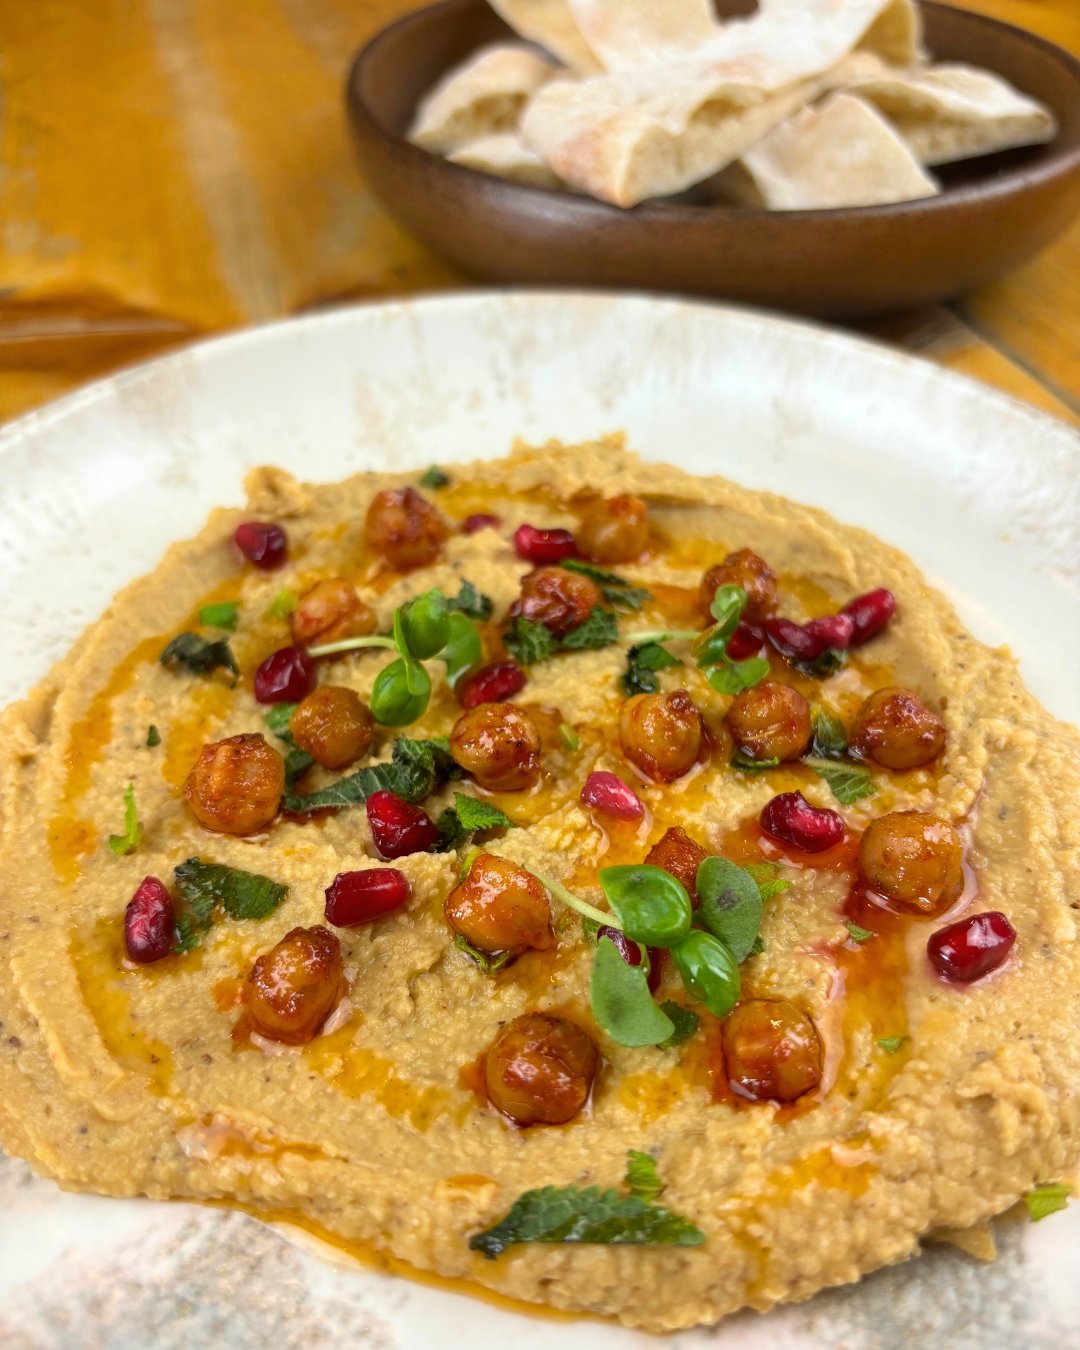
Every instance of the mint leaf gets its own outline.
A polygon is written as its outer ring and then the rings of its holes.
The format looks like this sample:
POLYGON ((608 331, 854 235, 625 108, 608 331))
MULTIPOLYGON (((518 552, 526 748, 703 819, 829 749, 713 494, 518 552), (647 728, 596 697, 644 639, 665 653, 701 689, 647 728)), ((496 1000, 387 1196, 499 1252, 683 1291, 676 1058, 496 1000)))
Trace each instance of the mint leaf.
POLYGON ((1043 1183, 1025 1194, 1024 1199, 1031 1221, 1038 1221, 1065 1208, 1071 1193, 1070 1187, 1062 1183, 1043 1183))
POLYGON ((289 744, 293 744, 290 726, 292 716, 299 704, 293 702, 285 702, 272 705, 263 717, 267 726, 272 733, 289 744))
POLYGON ((146 741, 146 746, 152 748, 158 746, 161 742, 161 737, 156 725, 152 724, 148 727, 146 741))
POLYGON ((616 642, 618 637, 618 625, 614 614, 595 606, 583 623, 562 637, 559 645, 561 650, 591 650, 603 648, 616 642))
POLYGON ((635 587, 618 575, 589 563, 576 559, 564 559, 560 564, 564 569, 587 577, 595 582, 600 588, 605 601, 614 608, 628 612, 639 612, 646 601, 652 598, 652 593, 645 588, 635 587))
POLYGON ((470 619, 482 622, 490 619, 493 612, 493 601, 487 596, 479 592, 471 582, 463 580, 458 595, 446 601, 448 610, 461 612, 470 619))
POLYGON ((497 973, 507 965, 513 958, 513 953, 508 951, 492 955, 472 946, 462 935, 458 934, 454 939, 454 946, 468 956, 476 963, 483 973, 490 975, 497 973))
POLYGON ((511 622, 503 636, 503 643, 510 655, 522 666, 527 666, 541 662, 549 658, 557 649, 557 641, 549 629, 542 625, 517 615, 511 622))
POLYGON ((754 878, 744 869, 722 857, 711 856, 704 859, 697 870, 696 887, 700 901, 698 915, 713 934, 728 946, 736 962, 740 963, 747 958, 757 937, 763 910, 761 895, 754 878))
POLYGON ((436 465, 431 465, 419 479, 419 486, 427 489, 436 490, 449 485, 451 481, 451 477, 436 465))
POLYGON ((599 1025, 619 1044, 630 1047, 660 1044, 674 1032, 674 1025, 653 1000, 648 988, 646 975, 642 967, 631 967, 623 959, 611 939, 605 936, 599 939, 590 984, 590 1000, 593 1013, 599 1025))
POLYGON ((297 779, 315 763, 314 757, 308 752, 296 746, 292 736, 290 726, 292 715, 298 705, 294 703, 273 704, 264 717, 267 726, 288 748, 285 758, 286 793, 292 792, 297 779))
POLYGON ((288 887, 263 876, 217 864, 206 863, 198 858, 191 858, 173 869, 177 884, 185 900, 197 916, 203 919, 208 918, 215 904, 220 903, 227 913, 237 919, 262 919, 273 913, 288 892, 288 887))
POLYGON ((896 1035, 877 1039, 877 1045, 889 1054, 896 1054, 905 1042, 910 1039, 908 1035, 896 1035))
POLYGON ((864 928, 851 920, 845 920, 845 924, 852 940, 857 943, 861 943, 875 936, 874 932, 864 928))
POLYGON ((822 679, 842 668, 846 662, 848 653, 844 650, 833 648, 829 648, 813 661, 798 661, 785 657, 791 667, 801 673, 811 678, 822 679))
POLYGON ((454 810, 465 830, 471 833, 491 829, 505 829, 514 828, 515 822, 499 809, 472 796, 458 792, 455 796, 454 810))
POLYGON ((758 773, 779 766, 780 762, 779 758, 773 758, 761 760, 754 760, 743 755, 741 751, 737 751, 732 757, 729 763, 731 767, 745 773, 758 773))
POLYGON ((818 705, 814 705, 812 712, 813 739, 809 755, 819 759, 839 759, 846 753, 848 745, 845 726, 841 719, 830 714, 818 705))
POLYGON ((199 623, 205 626, 234 631, 238 625, 239 606, 238 602, 228 601, 208 605, 201 607, 198 614, 199 623))
POLYGON ((162 665, 171 669, 182 668, 193 674, 208 675, 220 667, 232 673, 234 686, 239 675, 239 669, 227 639, 210 642, 193 632, 183 632, 169 642, 163 650, 159 658, 162 665))
POLYGON ((721 663, 707 671, 707 678, 711 686, 718 692, 726 694, 736 694, 757 685, 770 673, 770 663, 765 657, 754 657, 738 662, 730 660, 725 654, 721 663))
POLYGON ((201 945, 205 933, 210 927, 210 920, 198 921, 192 914, 182 914, 176 920, 177 938, 172 947, 174 953, 181 954, 195 949, 201 945))
POLYGON ((461 777, 461 771, 451 758, 445 746, 434 740, 416 740, 400 737, 395 741, 390 762, 366 767, 318 791, 306 795, 287 791, 282 800, 283 809, 296 815, 316 810, 363 805, 369 796, 380 790, 388 790, 410 802, 416 802, 428 797, 439 783, 461 777))
POLYGON ((700 1023, 700 1018, 696 1013, 673 1001, 664 1001, 660 1006, 661 1010, 673 1024, 674 1029, 670 1036, 661 1043, 661 1048, 670 1048, 682 1043, 695 1033, 700 1023))
POLYGON ((469 839, 469 833, 462 825, 457 813, 451 808, 445 808, 436 820, 437 840, 431 851, 435 853, 444 853, 456 850, 469 839))
POLYGON ((627 1165, 624 1185, 629 1194, 648 1201, 655 1200, 663 1190, 664 1186, 659 1177, 656 1161, 650 1154, 636 1150, 628 1150, 627 1165))
POLYGON ((119 835, 109 835, 107 842, 109 849, 118 856, 129 855, 137 849, 141 838, 141 831, 137 816, 137 810, 133 783, 129 783, 124 794, 124 833, 119 835))
POLYGON ((493 1260, 511 1245, 528 1242, 700 1246, 706 1235, 687 1219, 635 1196, 624 1196, 614 1189, 602 1192, 598 1185, 586 1188, 550 1186, 524 1192, 514 1203, 506 1216, 497 1224, 469 1239, 469 1247, 493 1260))
POLYGON ((837 801, 843 805, 850 805, 863 798, 876 794, 876 788, 867 771, 863 768, 847 762, 813 757, 807 757, 800 761, 826 782, 837 801))
POLYGON ((620 681, 623 690, 628 696, 656 692, 659 686, 655 676, 656 671, 681 665, 680 661, 657 642, 647 642, 638 646, 631 647, 627 654, 627 667, 620 681))
POLYGON ((792 882, 779 876, 779 865, 771 862, 747 863, 744 868, 753 879, 758 887, 763 904, 775 895, 789 890, 792 882))

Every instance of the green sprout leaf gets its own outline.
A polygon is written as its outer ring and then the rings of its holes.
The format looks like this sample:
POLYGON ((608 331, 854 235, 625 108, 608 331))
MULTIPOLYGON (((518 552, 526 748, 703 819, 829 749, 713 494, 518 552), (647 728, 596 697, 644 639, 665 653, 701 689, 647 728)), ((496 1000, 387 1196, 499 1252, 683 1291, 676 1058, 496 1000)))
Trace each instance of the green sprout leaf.
POLYGON ((420 718, 428 706, 431 689, 430 680, 420 663, 399 658, 383 668, 377 675, 372 688, 370 707, 374 719, 382 725, 395 727, 409 725, 420 718))
POLYGON ((685 888, 673 875, 662 868, 646 864, 632 864, 605 868, 598 871, 597 879, 626 936, 641 945, 670 948, 689 932, 693 913, 690 900, 685 888))
POLYGON ((590 1003, 598 1025, 620 1045, 631 1047, 657 1045, 668 1039, 674 1033, 674 1025, 653 1000, 648 988, 646 973, 642 967, 631 967, 624 960, 610 938, 605 936, 598 941, 590 985, 590 1003))
POLYGON ((236 629, 238 623, 239 609, 239 602, 229 601, 207 605, 200 608, 198 616, 201 625, 232 631, 236 629))
POLYGON ((709 670, 706 677, 711 685, 717 692, 733 695, 755 686, 769 674, 770 668, 769 661, 763 657, 754 657, 736 662, 729 659, 725 653, 720 664, 709 670))
POLYGON ((895 1054, 899 1051, 903 1044, 911 1038, 907 1035, 895 1035, 877 1039, 877 1045, 883 1050, 890 1055, 895 1054))
POLYGON ((474 961, 484 974, 491 975, 498 973, 513 959, 513 954, 508 951, 499 953, 494 955, 484 952, 473 946, 461 935, 457 934, 454 939, 454 946, 474 961))
POLYGON ((747 603, 747 593, 743 587, 726 583, 717 588, 710 606, 710 613, 716 622, 716 626, 723 632, 725 637, 730 637, 737 627, 747 603))
POLYGON ((845 925, 849 933, 851 940, 860 944, 876 935, 873 931, 862 927, 852 920, 845 920, 845 925))
POLYGON ((740 980, 737 962, 727 945, 710 933, 694 928, 670 951, 686 987, 692 997, 703 1003, 716 1017, 725 1018, 737 1003, 740 991, 740 980))
POLYGON ((679 660, 658 643, 648 642, 629 648, 626 669, 620 680, 623 691, 629 696, 656 692, 659 686, 654 672, 682 664, 679 660))
POLYGON ((430 490, 437 490, 450 485, 451 479, 438 465, 431 465, 418 480, 420 487, 430 490))
POLYGON ((696 1013, 673 1001, 664 1001, 660 1006, 662 1011, 673 1023, 674 1029, 671 1035, 661 1044, 661 1048, 672 1048, 690 1038, 698 1028, 700 1020, 696 1013))
POLYGON ((124 794, 124 834, 108 836, 107 842, 109 849, 118 856, 129 855, 137 849, 141 838, 141 829, 138 821, 134 785, 129 783, 124 794))
POLYGON ((1038 1221, 1056 1212, 1065 1209, 1072 1189, 1063 1183, 1045 1183, 1037 1186, 1025 1194, 1024 1199, 1031 1221, 1038 1221))
POLYGON ((710 856, 702 861, 697 871, 696 886, 700 900, 699 917, 713 935, 725 943, 738 964, 749 956, 758 934, 763 912, 762 898, 759 887, 749 872, 722 857, 710 856))
POLYGON ((228 914, 237 919, 262 919, 272 914, 287 894, 289 888, 264 876, 217 864, 206 863, 198 858, 190 858, 174 869, 177 887, 196 916, 204 920, 208 918, 215 904, 219 903, 228 914))
POLYGON ((407 602, 395 611, 393 633, 401 656, 407 661, 411 657, 418 661, 430 659, 443 649, 449 637, 447 600, 438 588, 428 591, 407 602))
POLYGON ((650 1154, 636 1150, 629 1150, 624 1185, 629 1194, 648 1201, 655 1200, 664 1189, 664 1184, 659 1177, 656 1161, 650 1154))
POLYGON ((848 762, 809 756, 800 761, 827 783, 834 797, 841 805, 851 805, 863 798, 876 794, 876 788, 866 769, 848 762))
POLYGON ((148 728, 146 739, 146 746, 152 748, 161 744, 161 737, 156 725, 152 724, 148 728))
POLYGON ((464 613, 454 612, 449 614, 447 622, 448 636, 440 657, 446 664, 446 679, 453 690, 465 674, 480 664, 483 658, 483 650, 480 635, 473 623, 464 613))
POLYGON ((183 632, 170 641, 162 651, 159 659, 162 665, 170 669, 182 668, 193 674, 209 675, 220 667, 232 673, 234 686, 239 675, 239 668, 229 645, 228 638, 210 642, 193 632, 183 632))

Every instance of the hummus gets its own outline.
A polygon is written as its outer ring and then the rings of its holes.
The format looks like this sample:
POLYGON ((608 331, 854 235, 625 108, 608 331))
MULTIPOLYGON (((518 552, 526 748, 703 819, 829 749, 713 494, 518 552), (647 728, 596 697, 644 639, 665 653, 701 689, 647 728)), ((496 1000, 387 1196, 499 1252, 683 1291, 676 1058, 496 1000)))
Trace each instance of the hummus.
MULTIPOLYGON (((1068 1180, 1080 1154, 1079 737, 1026 693, 1009 652, 981 646, 907 558, 862 531, 777 497, 637 460, 616 439, 569 449, 519 450, 504 462, 450 467, 450 483, 424 491, 449 526, 435 562, 396 572, 364 545, 362 523, 375 492, 407 480, 365 473, 333 486, 310 486, 270 468, 253 472, 245 511, 216 511, 198 539, 173 546, 155 572, 126 589, 30 696, 4 713, 0 738, 0 1142, 67 1189, 228 1201, 272 1218, 290 1214, 337 1238, 368 1243, 416 1267, 524 1299, 665 1331, 796 1298, 912 1255, 935 1229, 976 1226, 1040 1183, 1068 1180), (452 597, 466 580, 494 603, 481 629, 487 661, 505 657, 499 639, 529 567, 509 541, 519 524, 574 530, 598 493, 637 495, 649 506, 649 548, 616 572, 648 593, 638 613, 618 612, 619 641, 593 650, 564 650, 534 664, 510 702, 531 716, 542 741, 540 782, 527 790, 488 792, 466 779, 440 786, 421 806, 434 819, 464 786, 515 823, 482 844, 603 908, 597 868, 641 861, 670 826, 737 863, 774 861, 791 887, 765 901, 759 949, 741 965, 742 999, 790 1000, 814 1023, 824 1051, 817 1086, 786 1102, 735 1092, 722 1044, 724 1022, 688 996, 669 960, 659 994, 698 1012, 697 1031, 674 1047, 621 1045, 597 1023, 589 999, 596 938, 552 896, 553 940, 488 973, 455 943, 443 909, 468 851, 411 852, 391 864, 408 878, 409 903, 372 922, 337 928, 346 993, 318 1034, 300 1046, 252 1035, 244 1005, 253 963, 293 929, 326 924, 324 894, 336 875, 381 866, 364 808, 280 816, 257 835, 210 833, 190 812, 183 786, 205 743, 266 729, 252 673, 289 639, 280 592, 301 594, 326 577, 347 577, 386 633, 398 606, 435 586, 452 597), (706 748, 691 770, 668 782, 639 772, 623 753, 617 729, 631 633, 704 626, 697 593, 704 569, 747 545, 776 573, 778 612, 798 623, 835 613, 853 597, 888 586, 898 605, 890 625, 824 678, 804 674, 769 647, 770 672, 850 727, 866 697, 884 686, 911 689, 944 725, 945 748, 929 763, 896 771, 865 763, 874 792, 843 806, 801 758, 753 773, 731 768, 730 695, 713 689, 683 643, 668 643, 680 663, 655 673, 661 691, 687 690, 703 716, 706 748), (659 1202, 705 1235, 698 1246, 521 1243, 492 1261, 468 1245, 533 1187, 620 1187, 630 1149, 651 1153, 665 1188, 659 1202), (601 1058, 588 1103, 567 1124, 518 1126, 486 1100, 482 1060, 502 1026, 538 1010, 569 1018, 592 1037, 601 1058), (192 857, 269 877, 289 891, 267 918, 219 917, 195 948, 140 965, 125 957, 124 907, 148 874, 173 887, 174 867, 192 857), (915 808, 952 823, 964 841, 963 891, 932 917, 876 903, 857 882, 857 841, 874 818, 915 808), (1017 934, 1007 961, 970 985, 943 979, 927 957, 929 936, 965 915, 1000 910, 1017 934), (239 603, 231 644, 241 678, 164 667, 158 656, 206 604, 239 603), (786 847, 757 823, 773 798, 792 791, 843 816, 844 842, 817 854, 786 847), (285 526, 289 557, 274 571, 245 564, 231 542, 237 524, 254 516, 285 526), (593 771, 616 773, 646 807, 643 817, 625 823, 581 803, 582 784, 593 771), (142 832, 132 853, 112 852, 130 783, 142 832), (459 524, 475 512, 498 516, 496 527, 463 532, 459 524)), ((463 712, 433 660, 428 707, 407 727, 377 726, 364 763, 388 760, 394 737, 447 738, 463 712)), ((376 675, 394 656, 378 646, 321 657, 317 678, 370 699, 376 675)), ((343 775, 314 766, 300 783, 307 793, 343 775)))

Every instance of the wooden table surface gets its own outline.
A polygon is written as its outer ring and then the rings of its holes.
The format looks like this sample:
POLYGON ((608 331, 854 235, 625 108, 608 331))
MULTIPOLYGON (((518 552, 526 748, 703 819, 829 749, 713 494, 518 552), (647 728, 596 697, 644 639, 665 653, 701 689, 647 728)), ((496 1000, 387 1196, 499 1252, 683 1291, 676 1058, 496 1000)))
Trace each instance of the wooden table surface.
MULTIPOLYGON (((211 333, 348 300, 460 287, 469 281, 399 229, 372 199, 351 157, 342 110, 342 83, 351 53, 389 20, 416 5, 405 0, 0 0, 0 419, 12 418, 101 374, 211 333)), ((1080 219, 1069 233, 1033 262, 1003 282, 951 304, 864 326, 871 333, 988 382, 1069 420, 1080 422, 1080 219)), ((1029 28, 1080 54, 1080 0, 961 0, 966 6, 1029 28)))

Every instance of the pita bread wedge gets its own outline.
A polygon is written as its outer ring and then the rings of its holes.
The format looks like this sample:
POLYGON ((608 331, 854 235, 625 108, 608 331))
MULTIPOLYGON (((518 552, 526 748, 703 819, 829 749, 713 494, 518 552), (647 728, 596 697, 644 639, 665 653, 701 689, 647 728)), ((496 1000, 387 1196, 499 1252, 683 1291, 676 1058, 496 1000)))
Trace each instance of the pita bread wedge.
POLYGON ((602 63, 591 48, 578 27, 568 0, 488 0, 489 4, 519 36, 539 44, 575 73, 589 73, 602 70, 602 63))
POLYGON ((447 74, 419 104, 408 138, 423 148, 438 153, 446 154, 481 137, 512 131, 517 127, 524 107, 533 94, 556 75, 558 66, 525 44, 495 44, 484 47, 466 62, 447 74))
POLYGON ((815 106, 804 108, 768 134, 722 176, 726 181, 719 184, 744 203, 776 210, 826 209, 887 204, 937 195, 938 187, 888 121, 871 106, 849 93, 837 93, 815 106))
POLYGON ((560 180, 545 162, 528 147, 515 132, 507 132, 481 137, 454 150, 447 157, 450 161, 508 180, 533 186, 556 188, 560 186, 560 180))
POLYGON ((720 28, 711 0, 568 0, 569 9, 582 36, 605 68, 610 71, 657 64, 689 53, 714 36, 720 28))
POLYGON ((934 66, 921 71, 892 71, 856 78, 851 86, 860 98, 872 104, 891 121, 923 164, 934 165, 993 153, 1005 149, 1048 142, 1056 133, 1055 119, 1044 105, 1020 93, 1001 78, 986 71, 959 64, 934 66))

